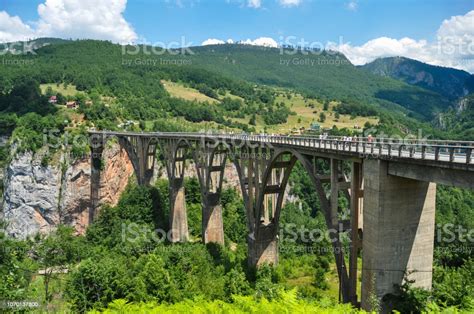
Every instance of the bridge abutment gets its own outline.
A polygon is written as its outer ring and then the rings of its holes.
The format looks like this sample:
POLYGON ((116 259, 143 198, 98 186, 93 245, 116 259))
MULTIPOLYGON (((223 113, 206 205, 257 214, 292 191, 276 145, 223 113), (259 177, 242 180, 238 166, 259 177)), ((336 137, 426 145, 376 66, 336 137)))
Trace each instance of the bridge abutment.
POLYGON ((414 280, 414 286, 427 289, 431 289, 432 279, 435 221, 436 184, 393 176, 388 174, 388 162, 380 160, 370 160, 366 159, 363 166, 364 172, 363 258, 362 291, 362 308, 370 310, 372 305, 369 300, 374 296, 381 301, 382 312, 390 311, 390 305, 386 296, 395 292, 395 287, 402 284, 406 273, 409 280, 414 280))

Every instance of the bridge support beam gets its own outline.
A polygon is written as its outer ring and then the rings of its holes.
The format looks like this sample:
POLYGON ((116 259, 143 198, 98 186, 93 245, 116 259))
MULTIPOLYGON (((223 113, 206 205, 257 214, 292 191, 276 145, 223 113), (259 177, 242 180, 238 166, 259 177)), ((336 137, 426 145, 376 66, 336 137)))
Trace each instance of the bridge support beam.
POLYGON ((396 285, 402 285, 406 273, 409 280, 415 280, 414 287, 430 289, 432 282, 433 255, 434 245, 436 184, 388 175, 388 162, 379 160, 366 160, 364 162, 364 208, 363 223, 364 227, 363 244, 362 308, 370 310, 371 306, 369 301, 373 295, 381 300, 382 312, 390 312, 390 305, 385 296, 394 292, 396 285))

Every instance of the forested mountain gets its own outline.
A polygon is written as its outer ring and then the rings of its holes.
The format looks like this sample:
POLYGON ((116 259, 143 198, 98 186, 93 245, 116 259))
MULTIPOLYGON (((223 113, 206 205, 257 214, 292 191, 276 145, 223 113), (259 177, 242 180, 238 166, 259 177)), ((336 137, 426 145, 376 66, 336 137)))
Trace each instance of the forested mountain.
POLYGON ((400 80, 412 85, 415 85, 438 93, 449 99, 455 100, 469 93, 474 91, 474 77, 465 71, 444 67, 430 65, 419 61, 403 57, 388 57, 378 59, 361 67, 371 73, 400 80))
POLYGON ((392 111, 403 112, 408 115, 427 121, 433 120, 436 114, 445 110, 450 106, 450 101, 434 92, 412 86, 390 78, 382 78, 355 67, 342 54, 325 51, 301 51, 229 44, 212 46, 194 47, 184 51, 165 51, 149 47, 130 47, 126 48, 106 42, 86 40, 59 44, 54 43, 36 50, 36 54, 23 57, 34 60, 34 64, 23 67, 3 69, 0 87, 8 88, 16 78, 26 75, 45 83, 66 81, 75 84, 80 90, 95 88, 115 93, 125 94, 132 90, 138 90, 145 95, 158 95, 160 87, 150 88, 158 82, 147 82, 148 77, 156 80, 163 77, 175 79, 201 80, 207 77, 222 77, 262 84, 295 89, 306 94, 330 100, 334 99, 359 104, 369 104, 392 111), (148 88, 153 89, 149 92, 143 92, 148 88), (141 84, 144 79, 147 83, 141 84))
POLYGON ((436 112, 442 111, 449 106, 449 101, 435 93, 405 84, 389 78, 382 78, 363 71, 352 65, 346 57, 339 53, 328 51, 305 51, 290 49, 281 49, 227 44, 191 48, 195 55, 187 56, 195 64, 220 73, 258 83, 281 86, 297 89, 309 94, 330 99, 339 99, 359 103, 372 104, 393 110, 401 109, 408 109, 409 114, 422 119, 430 120, 436 112))

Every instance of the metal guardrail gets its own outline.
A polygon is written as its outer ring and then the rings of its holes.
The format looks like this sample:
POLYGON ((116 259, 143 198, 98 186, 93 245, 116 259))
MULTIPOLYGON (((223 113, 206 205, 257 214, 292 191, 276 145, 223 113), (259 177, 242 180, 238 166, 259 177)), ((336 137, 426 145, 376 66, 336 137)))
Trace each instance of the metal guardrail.
POLYGON ((392 157, 463 164, 472 164, 474 161, 473 155, 474 147, 474 142, 466 141, 417 140, 406 140, 383 138, 331 137, 317 138, 319 137, 297 136, 266 135, 228 134, 194 133, 166 132, 147 133, 127 132, 98 131, 90 131, 89 134, 126 136, 144 136, 149 137, 198 140, 199 139, 210 139, 226 141, 243 141, 247 142, 275 144, 317 149, 329 150, 341 153, 345 152, 376 157, 392 157))

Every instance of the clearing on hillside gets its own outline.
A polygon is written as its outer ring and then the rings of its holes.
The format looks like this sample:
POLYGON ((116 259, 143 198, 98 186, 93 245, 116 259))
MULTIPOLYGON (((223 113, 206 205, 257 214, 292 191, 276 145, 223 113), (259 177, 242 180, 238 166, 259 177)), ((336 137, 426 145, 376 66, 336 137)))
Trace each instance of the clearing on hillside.
POLYGON ((171 82, 173 81, 162 80, 161 82, 168 93, 173 97, 179 98, 190 101, 204 102, 213 103, 219 103, 219 101, 215 99, 203 94, 194 88, 186 87, 179 83, 171 82))
MULTIPOLYGON (((313 99, 305 99, 302 95, 292 92, 289 100, 285 93, 277 96, 275 102, 280 103, 282 102, 293 112, 297 115, 289 115, 286 123, 275 125, 265 125, 264 121, 262 116, 256 116, 256 131, 259 133, 265 130, 269 133, 282 133, 286 134, 301 128, 309 129, 313 123, 319 124, 321 128, 328 129, 334 126, 340 129, 345 128, 353 130, 362 130, 366 122, 368 122, 373 125, 377 125, 379 121, 378 117, 362 117, 358 116, 352 119, 350 115, 341 114, 337 119, 334 109, 340 102, 329 102, 328 110, 325 111, 323 104, 313 99), (326 117, 324 122, 320 122, 320 114, 323 112, 326 117)), ((248 123, 250 116, 240 119, 233 119, 242 123, 248 123)))
POLYGON ((65 87, 63 83, 59 84, 55 83, 49 83, 47 84, 40 84, 40 87, 42 94, 45 94, 49 86, 53 91, 53 92, 62 94, 64 96, 74 96, 79 93, 85 93, 77 90, 75 85, 73 85, 69 84, 65 87))

